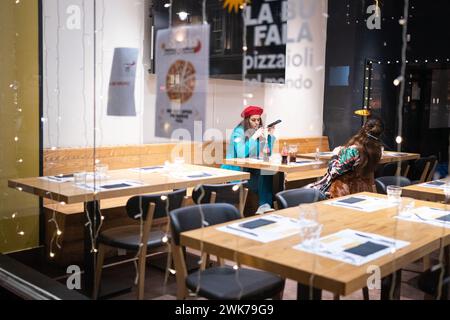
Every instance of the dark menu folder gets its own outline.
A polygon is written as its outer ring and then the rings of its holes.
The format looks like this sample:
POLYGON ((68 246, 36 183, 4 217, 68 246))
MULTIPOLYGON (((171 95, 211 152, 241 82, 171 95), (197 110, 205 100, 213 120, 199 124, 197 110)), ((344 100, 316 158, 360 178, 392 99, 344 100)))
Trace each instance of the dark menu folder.
POLYGON ((349 204, 353 204, 364 201, 365 199, 366 201, 366 199, 354 197, 350 197, 350 198, 345 199, 337 201, 337 202, 342 203, 349 204))
POLYGON ((163 168, 162 166, 153 166, 151 167, 146 167, 140 168, 140 170, 147 171, 160 169, 164 169, 163 168))
POLYGON ((201 173, 203 174, 198 174, 186 176, 189 178, 199 178, 208 177, 212 176, 212 174, 206 173, 201 173))
POLYGON ((445 185, 445 182, 439 181, 432 181, 430 182, 429 182, 426 184, 438 186, 445 185))
POLYGON ((370 242, 367 242, 352 248, 344 250, 344 252, 345 252, 365 257, 385 249, 389 247, 384 245, 368 241, 370 242))
POLYGON ((129 187, 132 185, 125 183, 119 183, 117 184, 105 185, 101 186, 101 188, 106 189, 113 189, 129 187))
POLYGON ((437 220, 448 222, 450 222, 450 214, 447 215, 443 216, 442 216, 436 219, 437 220))
POLYGON ((240 224, 239 226, 245 228, 250 229, 254 229, 267 225, 271 224, 276 223, 275 221, 264 219, 260 219, 256 220, 240 224))

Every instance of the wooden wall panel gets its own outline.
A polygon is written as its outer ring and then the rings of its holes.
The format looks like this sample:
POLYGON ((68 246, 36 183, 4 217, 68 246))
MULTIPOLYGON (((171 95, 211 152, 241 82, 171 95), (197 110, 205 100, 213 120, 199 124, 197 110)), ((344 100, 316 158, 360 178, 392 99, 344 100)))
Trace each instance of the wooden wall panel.
MULTIPOLYGON (((173 161, 176 157, 182 157, 187 163, 191 163, 218 166, 226 154, 227 143, 219 142, 214 142, 194 143, 168 143, 145 145, 118 146, 114 147, 99 147, 95 149, 95 158, 103 163, 107 164, 111 170, 164 164, 167 160, 173 161)), ((65 174, 80 171, 93 171, 94 163, 94 150, 91 148, 75 148, 71 149, 44 150, 44 175, 50 175, 65 174)), ((299 152, 306 153, 311 152, 315 152, 317 147, 322 151, 329 151, 328 137, 311 137, 309 138, 282 138, 277 141, 274 149, 277 153, 285 142, 289 145, 294 144, 299 145, 299 152)))

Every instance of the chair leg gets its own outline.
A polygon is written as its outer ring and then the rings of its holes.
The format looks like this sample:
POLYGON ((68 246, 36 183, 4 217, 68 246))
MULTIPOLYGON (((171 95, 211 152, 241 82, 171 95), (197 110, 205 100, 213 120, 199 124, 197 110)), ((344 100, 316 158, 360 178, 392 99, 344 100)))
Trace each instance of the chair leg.
POLYGON ((225 259, 221 258, 217 256, 217 262, 220 267, 226 266, 225 265, 225 259))
POLYGON ((340 300, 340 295, 338 294, 334 294, 333 297, 334 300, 340 300))
POLYGON ((140 252, 139 257, 138 266, 139 264, 138 271, 138 300, 143 300, 144 298, 145 278, 146 258, 146 250, 141 250, 141 254, 140 252))
POLYGON ((365 287, 362 289, 363 295, 364 300, 370 300, 368 287, 365 287))
POLYGON ((170 274, 169 269, 172 268, 172 255, 170 247, 170 245, 167 254, 168 254, 167 261, 166 269, 165 274, 164 284, 167 284, 168 279, 170 274))
POLYGON ((285 287, 285 282, 284 280, 283 286, 279 293, 277 293, 274 297, 273 295, 272 300, 282 300, 283 298, 284 291, 285 287))
POLYGON ((106 248, 103 244, 99 244, 97 260, 96 264, 95 277, 94 287, 93 294, 92 298, 95 300, 98 299, 99 292, 101 280, 103 264, 104 263, 104 259, 106 248))

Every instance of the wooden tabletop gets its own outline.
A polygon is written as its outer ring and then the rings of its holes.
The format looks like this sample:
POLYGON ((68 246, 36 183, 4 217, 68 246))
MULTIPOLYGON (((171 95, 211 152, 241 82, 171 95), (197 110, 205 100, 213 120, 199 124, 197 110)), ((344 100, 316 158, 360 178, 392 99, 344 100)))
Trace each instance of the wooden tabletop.
POLYGON ((185 188, 194 187, 200 184, 223 183, 238 180, 250 179, 250 174, 245 172, 235 171, 195 165, 184 164, 177 168, 164 169, 160 172, 139 172, 128 169, 108 171, 108 176, 107 181, 102 181, 102 184, 119 180, 136 181, 141 184, 131 187, 117 189, 113 189, 96 192, 75 186, 73 182, 58 183, 39 177, 19 179, 13 179, 8 181, 8 186, 17 190, 33 194, 45 198, 59 202, 63 202, 67 204, 85 202, 94 200, 107 199, 161 191, 185 188), (212 175, 207 177, 191 178, 180 177, 179 174, 189 172, 204 172, 212 175))
MULTIPOLYGON (((334 207, 321 203, 317 203, 320 223, 324 224, 322 236, 334 233, 347 228, 376 234, 410 242, 410 245, 361 266, 356 266, 294 249, 293 246, 299 244, 300 239, 298 235, 267 243, 263 243, 216 230, 217 226, 181 233, 181 241, 182 245, 207 252, 252 267, 272 272, 306 285, 312 285, 317 288, 326 290, 343 295, 347 295, 366 286, 368 277, 372 275, 368 266, 379 266, 382 278, 398 270, 440 248, 441 242, 445 245, 449 243, 450 230, 421 223, 407 222, 394 218, 397 212, 395 208, 386 209, 371 213, 362 212, 342 207, 334 207), (311 276, 314 276, 311 284, 311 276)), ((298 219, 299 212, 297 207, 278 211, 275 213, 298 219)), ((432 207, 442 208, 443 204, 416 201, 416 207, 425 205, 432 207)), ((378 197, 384 197, 383 195, 364 193, 362 194, 378 197)))
MULTIPOLYGON (((327 163, 323 162, 322 163, 300 164, 286 164, 286 165, 248 158, 234 158, 232 159, 224 159, 224 164, 237 166, 245 168, 258 169, 277 172, 291 173, 307 171, 325 167, 327 163)), ((307 161, 311 159, 305 159, 297 158, 297 161, 307 161)))
MULTIPOLYGON (((412 160, 419 159, 421 154, 389 151, 384 151, 384 152, 380 161, 380 164, 390 163, 392 162, 412 160)), ((332 152, 322 152, 324 153, 319 153, 319 157, 321 160, 325 160, 329 161, 332 157, 332 152)), ((311 159, 315 159, 316 157, 316 153, 308 153, 304 154, 299 154, 298 157, 306 158, 311 159)))
POLYGON ((289 182, 301 180, 306 180, 319 178, 323 177, 326 173, 327 172, 327 168, 321 168, 319 169, 315 169, 304 171, 289 173, 285 178, 286 182, 289 182))
POLYGON ((402 188, 402 196, 407 197, 411 197, 417 199, 426 201, 441 202, 445 201, 445 194, 443 189, 437 188, 432 188, 423 186, 423 184, 417 184, 409 186, 402 188))

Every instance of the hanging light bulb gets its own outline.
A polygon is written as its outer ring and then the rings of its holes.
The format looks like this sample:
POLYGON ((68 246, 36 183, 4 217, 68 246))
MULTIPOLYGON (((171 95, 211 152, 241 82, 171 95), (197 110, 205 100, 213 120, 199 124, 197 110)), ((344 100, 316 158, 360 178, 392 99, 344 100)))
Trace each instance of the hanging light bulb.
POLYGON ((393 82, 394 85, 397 86, 404 80, 403 76, 400 76, 396 78, 393 82))
POLYGON ((187 18, 189 14, 190 13, 188 13, 184 11, 181 11, 176 14, 178 15, 180 20, 183 21, 185 21, 187 18))

